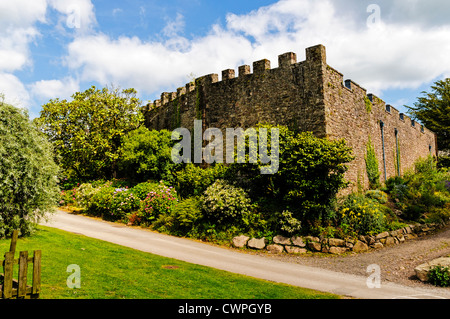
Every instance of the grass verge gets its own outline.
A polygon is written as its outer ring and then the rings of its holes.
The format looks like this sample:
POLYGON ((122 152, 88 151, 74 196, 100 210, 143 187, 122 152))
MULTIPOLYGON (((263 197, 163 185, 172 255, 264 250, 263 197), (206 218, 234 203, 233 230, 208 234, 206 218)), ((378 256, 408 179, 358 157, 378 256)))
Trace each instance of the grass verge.
MULTIPOLYGON (((270 282, 184 262, 143 252, 122 246, 44 226, 39 226, 36 234, 28 238, 20 238, 17 243, 16 259, 19 251, 28 250, 42 250, 42 299, 336 299, 340 296, 287 285, 270 282), (73 272, 67 272, 68 266, 74 264, 80 267, 80 288, 68 288, 67 279, 73 272)), ((5 252, 9 250, 10 239, 0 240, 0 252, 5 252)))

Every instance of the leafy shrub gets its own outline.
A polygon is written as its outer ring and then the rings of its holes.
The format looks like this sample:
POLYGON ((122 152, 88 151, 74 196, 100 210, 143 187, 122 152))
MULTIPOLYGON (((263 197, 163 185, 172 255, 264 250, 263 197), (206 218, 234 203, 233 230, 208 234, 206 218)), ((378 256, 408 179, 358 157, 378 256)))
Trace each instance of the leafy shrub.
POLYGON ((76 192, 77 192, 76 188, 68 190, 62 190, 61 193, 59 203, 58 201, 59 206, 71 206, 76 204, 77 203, 77 199, 76 196, 77 196, 76 192))
POLYGON ((52 211, 60 198, 57 176, 60 170, 54 161, 53 148, 44 135, 38 131, 29 119, 28 115, 25 111, 4 103, 0 96, 0 238, 10 235, 14 229, 18 229, 21 236, 31 235, 37 222, 48 212, 52 211))
POLYGON ((425 212, 425 208, 420 205, 414 204, 409 204, 411 205, 407 205, 405 209, 403 210, 402 217, 403 219, 411 221, 415 221, 419 220, 420 216, 421 218, 425 212))
POLYGON ((182 236, 187 235, 195 228, 201 227, 200 226, 203 215, 200 207, 201 203, 198 197, 191 197, 186 199, 182 200, 176 204, 170 215, 161 215, 154 224, 155 229, 162 231, 166 231, 172 234, 182 236))
POLYGON ((68 178, 65 176, 63 176, 59 178, 59 186, 61 190, 71 190, 77 187, 79 184, 76 179, 72 178, 68 178))
POLYGON ((377 201, 381 204, 383 204, 387 203, 388 199, 388 197, 386 193, 380 190, 370 190, 366 192, 365 196, 369 198, 373 199, 377 201))
POLYGON ((437 167, 441 169, 442 168, 450 169, 450 156, 439 156, 437 160, 437 167))
POLYGON ((408 189, 409 191, 407 184, 408 183, 404 178, 398 176, 387 179, 386 184, 386 189, 387 191, 392 197, 401 201, 408 195, 408 189))
POLYGON ((159 186, 159 183, 155 182, 144 182, 136 185, 132 188, 132 192, 135 196, 141 200, 144 200, 150 192, 157 190, 159 186))
POLYGON ((430 207, 428 212, 427 215, 427 221, 431 223, 437 223, 446 222, 450 221, 450 203, 448 203, 443 207, 430 207))
POLYGON ((176 190, 172 187, 168 187, 162 183, 160 183, 156 190, 149 192, 144 200, 141 201, 140 210, 139 208, 138 217, 140 218, 141 222, 148 225, 151 224, 161 215, 169 216, 178 201, 177 194, 176 190))
POLYGON ((364 235, 382 232, 386 228, 387 222, 385 215, 384 215, 382 206, 375 200, 359 195, 350 195, 344 202, 339 211, 339 226, 343 229, 346 234, 353 235, 364 235))
POLYGON ((279 219, 280 230, 286 234, 288 235, 292 235, 301 231, 301 222, 293 216, 293 215, 290 211, 286 210, 284 210, 281 214, 280 218, 279 219))
MULTIPOLYGON (((257 163, 237 163, 230 165, 227 175, 238 181, 238 186, 248 189, 250 194, 253 199, 264 197, 275 199, 284 207, 290 206, 293 217, 299 220, 310 222, 319 219, 325 219, 336 198, 337 192, 349 184, 344 180, 344 175, 348 168, 346 164, 353 159, 351 148, 347 146, 345 140, 332 140, 317 138, 311 133, 297 133, 283 126, 259 125, 256 129, 257 134, 263 128, 267 129, 267 134, 273 129, 278 129, 279 135, 279 164, 278 171, 273 174, 261 174, 261 168, 265 166, 259 158, 257 163)), ((272 135, 268 134, 269 142, 267 147, 272 153, 272 135)))
POLYGON ((195 223, 203 217, 200 206, 200 200, 196 197, 192 197, 184 200, 178 203, 175 207, 172 213, 173 218, 175 227, 178 228, 188 229, 192 228, 195 223))
POLYGON ((246 192, 241 188, 233 186, 224 181, 219 179, 206 189, 201 199, 201 206, 206 218, 219 225, 236 224, 248 223, 248 215, 250 215, 251 209, 251 201, 246 192))
POLYGON ((181 198, 187 198, 193 196, 198 196, 202 195, 205 190, 215 181, 224 177, 227 169, 223 164, 217 163, 214 165, 206 168, 202 168, 191 163, 188 163, 183 169, 175 173, 175 185, 177 189, 178 193, 181 198))
POLYGON ((88 207, 90 202, 92 201, 92 198, 99 189, 94 187, 93 184, 89 183, 83 183, 78 187, 73 190, 75 192, 76 204, 79 207, 88 207))
POLYGON ((402 218, 412 221, 420 221, 424 222, 428 221, 439 222, 447 218, 444 210, 450 203, 450 177, 449 172, 445 169, 438 169, 436 163, 432 157, 418 160, 415 164, 414 170, 408 172, 402 177, 391 178, 386 181, 386 190, 394 200, 397 206, 402 212, 402 218))
POLYGON ((450 287, 450 271, 448 267, 445 267, 438 265, 429 270, 428 275, 428 279, 430 283, 436 286, 446 287, 450 287))
POLYGON ((103 185, 99 187, 98 191, 93 195, 89 203, 87 208, 89 213, 95 216, 108 216, 111 205, 111 201, 115 191, 115 187, 111 186, 111 182, 108 182, 103 185))
POLYGON ((424 206, 431 207, 443 207, 448 203, 450 202, 450 198, 448 192, 447 194, 443 192, 435 190, 436 191, 429 191, 422 193, 421 197, 421 201, 424 206))
POLYGON ((432 156, 428 156, 427 158, 423 159, 419 159, 419 160, 415 162, 415 172, 418 174, 422 174, 431 175, 437 172, 437 167, 436 162, 432 156))

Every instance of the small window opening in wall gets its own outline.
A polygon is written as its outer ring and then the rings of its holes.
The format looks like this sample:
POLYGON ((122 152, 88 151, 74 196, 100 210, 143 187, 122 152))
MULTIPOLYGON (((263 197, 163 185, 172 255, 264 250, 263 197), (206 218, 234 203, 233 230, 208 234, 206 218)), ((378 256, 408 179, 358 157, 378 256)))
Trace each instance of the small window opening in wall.
POLYGON ((421 132, 424 133, 424 125, 421 125, 421 132))
POLYGON ((386 107, 386 111, 389 113, 391 113, 391 105, 387 104, 386 107))
POLYGON ((345 87, 351 90, 351 81, 350 80, 346 80, 344 83, 345 87))
POLYGON ((400 113, 399 116, 400 120, 404 121, 404 113, 400 113))
POLYGON ((411 120, 411 126, 414 127, 415 127, 415 120, 411 120))

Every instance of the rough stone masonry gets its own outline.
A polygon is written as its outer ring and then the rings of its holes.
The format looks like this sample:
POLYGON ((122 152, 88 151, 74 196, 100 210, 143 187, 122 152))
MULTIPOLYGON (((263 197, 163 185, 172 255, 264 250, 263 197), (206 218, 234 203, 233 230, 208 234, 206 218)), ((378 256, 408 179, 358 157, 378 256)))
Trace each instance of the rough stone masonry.
POLYGON ((403 173, 412 166, 417 159, 430 155, 437 156, 437 143, 435 134, 371 93, 367 94, 366 90, 351 80, 344 80, 343 75, 326 63, 326 48, 322 45, 306 48, 306 61, 297 62, 297 55, 291 52, 279 55, 277 68, 272 68, 269 60, 264 59, 253 63, 253 74, 249 65, 239 66, 237 77, 233 69, 223 70, 220 82, 218 74, 212 74, 201 77, 172 93, 162 93, 161 98, 143 107, 147 128, 159 130, 166 129, 171 130, 181 127, 192 130, 195 119, 202 120, 203 131, 209 128, 218 128, 224 131, 228 128, 250 128, 259 123, 280 124, 303 131, 312 131, 316 136, 334 139, 344 138, 353 149, 355 160, 350 163, 346 178, 351 184, 347 191, 355 191, 357 187, 368 188, 368 180, 365 163, 365 156, 368 142, 374 147, 378 161, 382 181, 390 177, 403 173))

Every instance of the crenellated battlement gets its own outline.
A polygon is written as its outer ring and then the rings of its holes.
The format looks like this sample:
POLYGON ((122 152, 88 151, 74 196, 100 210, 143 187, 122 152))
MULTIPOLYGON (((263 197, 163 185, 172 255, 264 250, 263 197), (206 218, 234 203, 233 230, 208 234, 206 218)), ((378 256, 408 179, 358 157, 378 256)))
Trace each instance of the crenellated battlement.
MULTIPOLYGON (((183 87, 178 88, 176 92, 163 92, 160 98, 145 106, 145 111, 151 110, 166 105, 177 98, 194 91, 198 84, 207 85, 240 78, 251 75, 261 75, 268 71, 273 70, 271 67, 271 61, 267 59, 262 59, 252 63, 252 68, 248 65, 242 65, 238 67, 238 74, 237 78, 235 69, 226 69, 221 72, 221 79, 219 82, 219 75, 214 73, 202 76, 187 84, 183 87)), ((315 61, 319 60, 326 63, 325 48, 320 45, 318 46, 306 49, 306 61, 315 61)), ((278 68, 285 69, 297 64, 297 55, 293 52, 288 52, 278 56, 278 68)))
POLYGON ((278 67, 272 68, 270 59, 263 59, 231 69, 221 71, 221 78, 215 73, 199 77, 173 92, 163 92, 160 98, 144 107, 145 125, 150 129, 165 129, 172 130, 179 127, 193 129, 194 119, 202 120, 203 130, 212 127, 223 129, 228 128, 249 128, 261 123, 284 125, 299 131, 312 131, 316 136, 334 139, 344 138, 353 149, 356 159, 349 166, 347 178, 356 185, 357 181, 366 187, 368 183, 365 173, 365 152, 369 142, 374 144, 383 178, 395 175, 411 167, 416 159, 431 154, 437 154, 435 134, 417 123, 361 86, 351 79, 344 80, 344 75, 327 64, 326 50, 323 44, 306 48, 306 59, 298 63, 296 53, 288 52, 278 55, 278 67))

